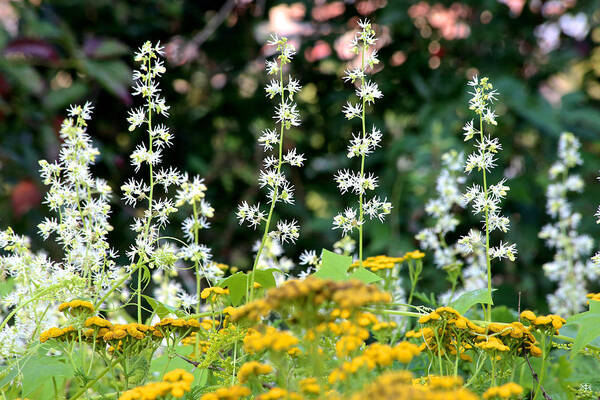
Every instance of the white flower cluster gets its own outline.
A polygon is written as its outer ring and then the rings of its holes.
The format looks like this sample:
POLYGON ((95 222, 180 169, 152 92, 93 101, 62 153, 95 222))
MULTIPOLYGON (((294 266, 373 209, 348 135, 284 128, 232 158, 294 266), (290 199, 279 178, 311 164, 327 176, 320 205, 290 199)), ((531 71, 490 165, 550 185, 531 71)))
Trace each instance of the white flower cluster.
POLYGON ((571 173, 571 170, 582 163, 579 151, 581 145, 578 139, 571 133, 563 133, 559 140, 558 152, 559 160, 550 167, 549 176, 551 181, 547 189, 547 213, 555 221, 544 226, 538 236, 545 240, 548 247, 555 250, 553 260, 543 265, 544 271, 547 277, 558 284, 556 291, 548 296, 549 309, 554 313, 567 316, 575 314, 583 310, 586 305, 586 300, 582 293, 586 293, 586 279, 596 280, 600 274, 600 270, 594 267, 592 261, 586 261, 592 251, 594 244, 593 240, 589 235, 580 234, 577 230, 582 217, 579 213, 573 211, 567 195, 571 192, 582 193, 584 185, 583 181, 579 175, 571 173))
POLYGON ((55 263, 42 253, 33 253, 29 247, 29 241, 26 237, 15 235, 11 229, 0 233, 0 248, 6 252, 0 258, 0 274, 11 280, 15 287, 0 299, 0 309, 5 310, 22 305, 12 320, 5 319, 0 330, 0 360, 23 352, 35 334, 56 324, 60 316, 55 304, 74 297, 90 298, 94 301, 106 295, 112 306, 118 306, 120 300, 108 294, 108 290, 124 276, 122 268, 117 267, 115 261, 117 254, 107 243, 107 234, 112 228, 109 222, 111 189, 106 181, 93 177, 90 170, 99 154, 87 132, 87 122, 91 117, 93 107, 88 102, 84 106, 71 106, 60 130, 61 146, 58 158, 55 162, 40 161, 40 175, 44 183, 49 186, 44 202, 56 216, 52 218, 47 218, 38 225, 40 235, 44 241, 54 236, 63 249, 63 257, 60 263, 55 263))
POLYGON ((482 215, 484 219, 485 238, 477 231, 472 231, 467 235, 462 237, 459 241, 463 251, 468 253, 478 246, 485 245, 486 252, 490 259, 501 259, 506 258, 514 262, 517 251, 515 245, 501 242, 495 247, 489 247, 489 234, 496 229, 506 233, 509 229, 509 219, 501 214, 500 202, 506 197, 509 190, 505 178, 493 185, 488 186, 486 175, 495 165, 496 155, 502 148, 497 138, 493 138, 489 135, 485 136, 483 130, 483 124, 496 125, 496 115, 492 105, 496 98, 497 93, 494 89, 488 78, 481 78, 475 77, 468 83, 473 89, 469 103, 469 108, 479 116, 479 129, 473 126, 473 121, 468 122, 463 129, 466 142, 477 136, 475 151, 466 158, 465 172, 470 173, 474 170, 480 171, 483 176, 483 186, 475 184, 468 188, 461 200, 464 206, 471 203, 474 215, 482 215))
MULTIPOLYGON (((425 208, 426 213, 431 217, 434 223, 431 227, 421 230, 415 237, 419 242, 421 249, 432 251, 435 265, 441 269, 459 271, 460 275, 456 278, 462 280, 462 287, 450 290, 440 296, 440 301, 445 304, 456 298, 465 292, 483 288, 486 286, 486 263, 483 246, 478 246, 467 251, 464 247, 457 243, 449 243, 446 235, 454 231, 460 222, 454 210, 463 207, 461 192, 461 186, 465 184, 466 178, 462 173, 464 162, 464 155, 453 150, 442 155, 442 167, 436 182, 436 188, 437 196, 426 203, 425 208)), ((479 231, 473 230, 471 235, 481 237, 479 231)))
POLYGON ((158 199, 156 195, 156 185, 162 185, 165 191, 172 185, 179 186, 183 181, 183 176, 176 170, 172 168, 160 170, 155 170, 161 161, 163 148, 171 146, 172 135, 165 125, 153 125, 152 117, 158 115, 168 116, 169 107, 160 95, 160 90, 157 79, 166 71, 163 61, 159 58, 163 55, 162 47, 158 44, 154 45, 150 42, 146 42, 135 55, 135 61, 139 63, 139 70, 134 71, 134 78, 133 95, 140 95, 143 99, 146 105, 130 111, 128 119, 130 132, 145 124, 149 140, 148 148, 145 143, 139 144, 130 156, 132 165, 137 173, 143 165, 148 165, 150 177, 150 184, 145 183, 144 179, 137 180, 132 178, 121 187, 123 199, 127 204, 135 207, 141 200, 148 201, 148 207, 140 218, 135 218, 131 228, 137 233, 135 244, 131 246, 127 254, 132 264, 137 257, 138 262, 150 263, 154 267, 172 269, 176 257, 177 249, 173 247, 159 249, 158 242, 159 230, 167 224, 171 214, 177 211, 174 202, 170 198, 158 199), (171 253, 168 258, 165 253, 171 253))
POLYGON ((56 305, 63 299, 88 293, 86 287, 88 283, 79 270, 72 264, 59 264, 54 262, 42 253, 31 252, 29 239, 14 233, 9 227, 6 231, 0 231, 0 250, 5 251, 0 256, 0 275, 4 276, 6 283, 11 282, 12 286, 11 290, 0 297, 0 313, 3 317, 0 323, 0 364, 6 365, 8 360, 21 356, 25 353, 33 338, 42 331, 56 325, 62 315, 57 309, 56 305), (20 307, 11 320, 8 319, 10 313, 16 307, 20 307))
MULTIPOLYGON (((198 296, 189 294, 174 279, 181 261, 188 261, 193 264, 197 276, 209 279, 213 282, 222 271, 216 272, 212 266, 211 248, 199 243, 199 231, 210 227, 208 219, 214 216, 214 209, 205 199, 206 186, 200 176, 190 177, 171 167, 159 169, 163 149, 171 146, 173 137, 166 125, 153 123, 153 117, 160 115, 168 118, 169 107, 161 96, 157 79, 166 72, 163 61, 159 58, 163 55, 162 46, 146 42, 136 54, 135 59, 139 64, 139 70, 134 72, 134 80, 133 95, 140 95, 143 99, 146 105, 130 111, 128 120, 130 132, 145 124, 148 137, 148 146, 143 143, 139 144, 131 156, 131 161, 137 173, 144 164, 149 168, 150 183, 132 178, 121 187, 124 201, 134 207, 141 201, 147 201, 148 205, 141 218, 135 218, 131 229, 137 233, 135 244, 131 246, 128 256, 133 264, 137 257, 137 266, 144 264, 155 270, 152 274, 155 285, 154 297, 166 304, 181 305, 187 308, 193 305, 199 307, 198 296), (169 221, 170 216, 182 206, 186 206, 191 209, 190 215, 182 221, 182 230, 187 243, 181 247, 159 240, 159 232, 169 221), (168 197, 158 198, 159 185, 167 195, 171 187, 176 187, 175 201, 168 197)), ((195 291, 201 290, 198 284, 195 291)))
MULTIPOLYGON (((296 221, 278 221, 275 230, 269 231, 275 204, 280 201, 289 204, 294 204, 294 187, 283 173, 282 168, 285 164, 295 167, 301 167, 305 160, 304 155, 297 153, 296 148, 288 150, 284 156, 283 151, 283 139, 285 131, 300 125, 300 116, 294 101, 294 95, 301 90, 300 83, 289 75, 286 84, 283 78, 283 72, 285 65, 290 64, 295 53, 295 48, 286 38, 273 35, 267 45, 276 46, 277 55, 274 60, 266 61, 266 68, 269 75, 278 75, 278 78, 272 80, 265 87, 266 95, 272 99, 279 96, 280 103, 276 107, 274 118, 280 126, 279 133, 272 129, 264 129, 257 141, 266 151, 277 150, 278 157, 271 155, 266 156, 263 162, 264 168, 261 172, 258 180, 260 187, 268 190, 267 198, 271 208, 268 213, 261 210, 260 204, 252 205, 244 202, 238 206, 236 215, 240 224, 246 224, 255 229, 265 221, 265 241, 267 236, 272 240, 282 242, 295 242, 299 236, 299 227, 296 221)), ((259 246, 256 259, 260 259, 262 250, 259 246)))
POLYGON ((381 221, 391 212, 392 204, 386 200, 376 196, 366 201, 364 197, 368 190, 374 190, 378 185, 378 178, 372 173, 366 174, 364 170, 365 158, 381 145, 382 133, 374 125, 369 133, 365 128, 366 124, 366 106, 374 103, 376 99, 380 99, 383 95, 376 82, 366 81, 368 69, 379 63, 376 50, 371 47, 376 43, 375 33, 369 20, 359 21, 360 31, 357 32, 351 43, 352 51, 361 56, 361 67, 346 70, 343 80, 357 85, 356 94, 359 100, 355 103, 349 102, 343 109, 344 116, 350 120, 356 118, 360 119, 362 123, 362 132, 353 135, 348 148, 347 158, 359 157, 361 161, 361 171, 339 170, 335 176, 335 180, 341 193, 351 192, 359 197, 359 208, 348 208, 334 217, 333 224, 333 229, 341 229, 344 235, 352 233, 355 229, 359 229, 360 241, 362 247, 362 227, 365 221, 365 214, 371 219, 377 218, 381 221))
POLYGON ((113 229, 109 222, 111 189, 106 181, 92 176, 90 169, 99 154, 98 149, 93 146, 86 129, 93 108, 89 102, 82 106, 71 106, 68 112, 69 117, 64 120, 61 126, 60 136, 63 141, 57 161, 50 163, 44 159, 40 161, 40 174, 45 184, 50 186, 44 201, 58 218, 47 218, 37 226, 44 241, 54 234, 64 250, 63 264, 67 268, 76 271, 88 280, 88 284, 97 295, 113 281, 118 278, 119 273, 115 264, 116 252, 111 249, 106 239, 108 232, 113 229))

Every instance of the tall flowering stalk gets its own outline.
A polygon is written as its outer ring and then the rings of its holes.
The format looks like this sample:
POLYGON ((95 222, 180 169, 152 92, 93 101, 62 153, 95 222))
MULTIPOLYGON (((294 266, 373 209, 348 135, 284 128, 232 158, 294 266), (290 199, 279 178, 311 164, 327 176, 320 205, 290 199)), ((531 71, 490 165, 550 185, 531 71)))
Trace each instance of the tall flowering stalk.
MULTIPOLYGON (((484 134, 484 125, 497 125, 495 111, 491 108, 497 94, 492 85, 486 77, 480 79, 476 76, 468 83, 473 89, 472 96, 469 102, 469 107, 478 117, 479 129, 475 128, 473 119, 464 126, 464 140, 468 141, 476 137, 475 151, 468 156, 464 171, 470 174, 474 169, 482 173, 482 187, 478 184, 473 184, 462 197, 463 205, 472 204, 473 215, 484 215, 484 221, 485 239, 479 231, 471 230, 468 235, 462 237, 459 242, 464 252, 471 253, 476 248, 483 245, 485 249, 488 293, 490 298, 492 290, 491 260, 507 258, 514 262, 517 251, 515 244, 508 244, 501 241, 494 247, 490 247, 490 233, 495 230, 499 230, 505 233, 509 230, 509 219, 501 214, 500 204, 507 194, 509 187, 505 184, 507 179, 502 179, 498 183, 488 186, 487 174, 496 166, 496 154, 503 149, 498 139, 484 134)), ((491 321, 491 304, 488 304, 486 319, 491 321)))
POLYGON ((145 102, 144 106, 128 111, 129 132, 145 125, 148 139, 148 146, 142 141, 131 155, 131 163, 138 173, 142 165, 147 165, 149 170, 149 183, 132 178, 121 187, 124 199, 127 204, 134 206, 140 201, 146 200, 148 205, 141 218, 135 218, 131 229, 137 233, 135 241, 127 254, 131 262, 129 273, 138 272, 136 295, 137 295, 137 321, 141 323, 142 297, 142 281, 145 274, 149 275, 148 267, 161 267, 172 268, 177 260, 176 247, 168 244, 158 247, 159 230, 167 224, 170 214, 177 210, 170 198, 158 199, 156 195, 156 186, 160 184, 166 189, 172 185, 179 185, 182 180, 181 174, 173 169, 159 171, 155 169, 161 161, 163 148, 171 146, 173 136, 165 125, 153 123, 153 117, 161 115, 167 118, 169 108, 161 94, 157 79, 161 77, 166 70, 163 61, 159 59, 163 54, 161 45, 146 42, 135 55, 135 61, 139 63, 139 70, 134 71, 134 85, 132 94, 141 96, 145 102))
POLYGON ((273 155, 266 156, 264 160, 264 170, 260 172, 259 183, 261 188, 268 187, 267 199, 270 204, 268 214, 261 210, 260 205, 249 205, 246 201, 238 206, 237 215, 240 224, 247 223, 250 227, 255 228, 264 222, 264 232, 252 268, 251 281, 249 287, 250 294, 248 300, 252 300, 254 288, 254 274, 268 239, 279 241, 283 243, 289 241, 294 243, 299 236, 299 227, 295 220, 289 221, 279 220, 275 230, 270 230, 276 203, 280 201, 290 204, 294 202, 294 188, 283 173, 282 168, 285 164, 292 166, 301 167, 305 159, 303 155, 297 153, 295 149, 290 149, 284 156, 283 151, 283 141, 285 131, 300 125, 300 118, 297 106, 294 102, 294 96, 301 88, 300 83, 289 75, 285 83, 283 72, 285 65, 290 64, 295 53, 295 48, 286 38, 273 35, 271 39, 267 44, 276 47, 277 54, 274 59, 266 62, 266 68, 268 75, 276 75, 279 79, 273 79, 265 87, 266 95, 272 99, 279 96, 279 104, 276 108, 274 118, 279 125, 279 133, 271 129, 263 130, 258 140, 266 152, 277 148, 277 158, 273 155))
POLYGON ((580 293, 586 293, 586 278, 591 279, 597 278, 599 270, 593 267, 592 261, 582 261, 591 254, 594 243, 591 236, 580 234, 577 230, 582 217, 580 213, 574 212, 568 198, 569 192, 583 192, 584 183, 580 176, 570 171, 582 163, 579 151, 581 145, 578 139, 571 133, 563 133, 559 140, 558 154, 559 160, 553 164, 549 171, 551 182, 548 186, 546 207, 548 215, 555 221, 544 226, 538 236, 545 240, 548 247, 555 249, 553 260, 543 265, 546 276, 551 280, 558 283, 557 290, 548 296, 549 307, 552 312, 564 316, 569 316, 584 310, 587 301, 580 293))
POLYGON ((381 222, 391 211, 392 205, 388 201, 377 196, 365 201, 366 190, 374 190, 378 185, 378 179, 373 173, 365 174, 365 158, 379 146, 382 136, 381 131, 374 126, 369 133, 366 128, 366 107, 374 103, 376 99, 380 99, 383 95, 379 89, 377 83, 367 80, 368 71, 379 63, 376 50, 372 48, 376 41, 375 33, 370 22, 367 20, 359 22, 360 31, 356 34, 351 43, 352 51, 356 54, 360 54, 361 62, 360 67, 346 70, 343 80, 354 84, 358 83, 356 94, 359 100, 356 104, 348 101, 342 112, 349 121, 357 117, 361 122, 361 132, 353 137, 348 148, 347 158, 360 157, 360 171, 341 170, 336 173, 335 180, 341 193, 344 194, 349 191, 358 196, 358 210, 352 207, 346 208, 344 212, 334 216, 333 229, 341 229, 344 235, 351 233, 357 228, 359 235, 359 262, 362 266, 363 254, 363 227, 365 220, 365 214, 371 219, 377 217, 381 222))
POLYGON ((447 304, 465 292, 483 288, 486 286, 486 259, 482 247, 476 247, 468 254, 464 253, 463 246, 448 241, 447 235, 455 231, 460 222, 458 216, 452 211, 456 208, 463 208, 461 190, 467 178, 461 173, 464 167, 464 154, 453 150, 442 155, 442 166, 436 182, 436 188, 437 196, 426 203, 425 211, 432 219, 433 224, 419 232, 415 237, 419 242, 421 248, 432 252, 434 264, 447 272, 449 280, 452 286, 450 290, 440 295, 440 303, 447 304), (459 288, 459 280, 463 282, 459 288))

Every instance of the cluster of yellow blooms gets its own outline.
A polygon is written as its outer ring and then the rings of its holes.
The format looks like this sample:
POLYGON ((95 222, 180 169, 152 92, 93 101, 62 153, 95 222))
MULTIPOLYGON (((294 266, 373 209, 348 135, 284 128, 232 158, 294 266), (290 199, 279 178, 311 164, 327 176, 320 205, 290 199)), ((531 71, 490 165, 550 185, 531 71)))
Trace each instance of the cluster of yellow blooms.
POLYGON ((310 277, 304 280, 289 280, 277 288, 270 289, 264 299, 255 300, 231 312, 231 320, 236 321, 242 319, 256 320, 267 315, 273 310, 280 310, 285 306, 294 304, 301 309, 315 305, 319 306, 330 301, 342 309, 351 310, 370 304, 385 303, 391 301, 391 296, 387 293, 380 290, 375 286, 366 284, 355 280, 340 282, 325 280, 310 277))
POLYGON ((422 350, 426 348, 436 354, 442 355, 448 352, 453 355, 459 354, 463 360, 470 361, 471 357, 465 352, 475 347, 492 352, 508 352, 514 350, 517 355, 527 353, 533 356, 541 356, 542 352, 540 348, 536 346, 536 340, 532 333, 530 328, 516 321, 509 324, 493 323, 483 327, 469 320, 450 307, 440 307, 434 311, 421 317, 418 322, 424 326, 420 331, 410 331, 406 333, 406 338, 423 338, 422 350))
POLYGON ((249 378, 253 376, 264 375, 268 374, 273 372, 273 368, 269 365, 260 363, 256 361, 251 361, 243 364, 240 368, 238 374, 238 381, 242 384, 248 381, 249 378))
MULTIPOLYGON (((593 301, 599 301, 600 303, 600 293, 590 293, 586 295, 587 298, 593 301)), ((589 304, 589 301, 588 302, 589 304)))
POLYGON ((203 289, 201 293, 201 298, 205 300, 208 299, 209 302, 215 302, 220 296, 229 294, 229 290, 228 288, 224 288, 217 286, 213 286, 215 287, 211 287, 203 289))
POLYGON ((344 362, 341 367, 333 370, 328 377, 328 382, 333 385, 337 382, 346 380, 349 375, 357 373, 361 369, 370 371, 377 367, 390 367, 394 361, 398 361, 404 364, 408 364, 413 358, 421 353, 419 346, 408 342, 401 342, 394 346, 394 347, 376 342, 366 347, 362 354, 349 361, 344 362))
POLYGON ((91 314, 95 311, 94 307, 91 302, 80 300, 71 300, 73 301, 65 302, 59 305, 58 310, 61 312, 69 312, 73 314, 81 312, 91 314))
POLYGON ((536 316, 532 311, 523 311, 520 315, 521 318, 526 320, 530 323, 532 327, 539 330, 556 331, 558 334, 558 330, 566 323, 565 319, 557 315, 551 314, 544 316, 536 316))
POLYGON ((352 400, 376 399, 381 400, 394 400, 398 399, 407 400, 478 400, 478 396, 467 389, 463 387, 463 382, 461 377, 439 377, 431 376, 427 378, 417 379, 413 379, 413 375, 407 371, 395 371, 382 374, 362 391, 352 396, 352 400))
POLYGON ((301 396, 296 393, 288 391, 284 389, 275 387, 271 389, 267 392, 260 395, 255 400, 303 400, 302 396, 301 396))
POLYGON ((124 392, 119 398, 119 400, 154 400, 169 395, 176 398, 180 398, 190 391, 193 378, 192 374, 182 369, 176 369, 169 372, 164 375, 162 382, 156 382, 147 384, 124 392))
POLYGON ((519 398, 523 393, 523 389, 520 385, 510 382, 501 386, 493 387, 484 392, 483 397, 485 400, 492 399, 502 399, 519 398))
POLYGON ((238 400, 246 396, 250 395, 251 391, 247 388, 243 386, 236 385, 230 387, 220 388, 213 392, 204 394, 199 400, 238 400))
MULTIPOLYGON (((398 257, 392 257, 384 255, 373 256, 365 259, 362 262, 363 267, 375 272, 382 270, 389 269, 393 269, 396 265, 409 260, 415 260, 423 258, 425 255, 424 253, 418 250, 413 250, 415 251, 405 253, 404 256, 398 257)), ((350 269, 356 268, 360 265, 360 261, 356 261, 351 265, 350 269)))
POLYGON ((249 329, 243 340, 244 350, 251 354, 257 353, 267 349, 279 352, 285 352, 294 351, 296 345, 300 341, 288 331, 280 331, 270 325, 265 328, 264 334, 255 329, 249 329))
MULTIPOLYGON (((64 341, 79 340, 90 342, 98 342, 103 341, 110 345, 109 351, 119 350, 148 338, 158 343, 164 338, 173 335, 184 337, 203 328, 210 329, 208 321, 200 322, 194 319, 180 319, 166 318, 152 326, 138 323, 120 324, 114 324, 107 320, 98 316, 91 316, 86 319, 80 329, 70 326, 63 328, 53 327, 41 333, 39 341, 43 343, 51 339, 56 339, 64 341)), ((67 310, 72 314, 77 310, 93 311, 93 306, 88 302, 76 300, 59 305, 59 310, 63 311, 67 310)))

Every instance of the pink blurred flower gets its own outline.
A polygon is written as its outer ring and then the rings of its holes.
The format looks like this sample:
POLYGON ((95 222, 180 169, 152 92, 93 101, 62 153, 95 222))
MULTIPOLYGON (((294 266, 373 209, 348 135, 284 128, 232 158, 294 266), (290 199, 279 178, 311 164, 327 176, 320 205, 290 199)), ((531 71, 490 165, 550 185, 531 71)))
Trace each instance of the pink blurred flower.
POLYGON ((330 45, 322 40, 318 40, 313 47, 306 48, 305 55, 306 60, 310 62, 314 62, 320 60, 329 56, 332 52, 330 45))
POLYGON ((337 17, 343 14, 345 10, 345 6, 343 2, 339 1, 335 1, 327 4, 317 5, 313 8, 312 13, 312 18, 319 22, 323 22, 337 17))
POLYGON ((514 16, 519 16, 522 12, 523 9, 526 2, 526 0, 499 0, 500 3, 505 4, 509 7, 511 15, 514 16))

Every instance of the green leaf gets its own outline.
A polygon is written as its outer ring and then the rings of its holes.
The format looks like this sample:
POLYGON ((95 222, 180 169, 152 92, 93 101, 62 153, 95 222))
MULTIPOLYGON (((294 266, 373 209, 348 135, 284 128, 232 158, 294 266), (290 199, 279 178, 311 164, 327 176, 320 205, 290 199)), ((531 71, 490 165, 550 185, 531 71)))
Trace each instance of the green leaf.
POLYGON ((344 281, 349 279, 347 272, 352 263, 352 257, 342 255, 323 249, 322 252, 322 262, 320 268, 313 275, 316 277, 323 279, 328 279, 336 281, 344 281))
POLYGON ((488 304, 493 305, 493 301, 491 297, 488 292, 488 288, 479 289, 464 293, 459 298, 454 301, 450 303, 450 306, 460 313, 465 314, 470 308, 476 304, 488 304))
POLYGON ((349 279, 355 279, 367 284, 376 282, 382 279, 381 277, 363 267, 358 267, 349 275, 349 279))
POLYGON ((249 278, 247 275, 240 271, 230 276, 219 283, 219 286, 229 288, 229 294, 233 305, 236 306, 240 304, 242 299, 246 294, 249 278))
POLYGON ((69 377, 73 376, 74 372, 72 368, 63 357, 56 357, 41 353, 27 360, 21 371, 23 376, 22 383, 22 395, 27 396, 44 384, 51 383, 53 377, 69 377))
POLYGON ((274 275, 275 272, 280 272, 278 269, 272 268, 270 269, 262 270, 258 270, 254 272, 255 277, 255 281, 261 284, 264 289, 272 288, 276 286, 276 281, 274 275))
POLYGON ((320 268, 312 275, 321 279, 328 279, 336 281, 346 281, 351 279, 355 279, 368 284, 383 279, 376 274, 362 267, 355 268, 349 275, 348 270, 352 264, 352 257, 342 255, 323 249, 322 252, 322 262, 320 268))
POLYGON ((569 318, 567 326, 572 325, 577 325, 579 328, 572 347, 570 359, 572 359, 582 350, 595 339, 600 336, 600 302, 596 301, 590 301, 590 307, 589 311, 577 314, 569 318))
POLYGON ((165 304, 153 298, 146 295, 142 295, 147 301, 150 305, 155 313, 162 319, 170 314, 174 314, 180 317, 186 316, 184 312, 173 307, 165 304))

